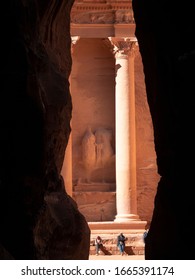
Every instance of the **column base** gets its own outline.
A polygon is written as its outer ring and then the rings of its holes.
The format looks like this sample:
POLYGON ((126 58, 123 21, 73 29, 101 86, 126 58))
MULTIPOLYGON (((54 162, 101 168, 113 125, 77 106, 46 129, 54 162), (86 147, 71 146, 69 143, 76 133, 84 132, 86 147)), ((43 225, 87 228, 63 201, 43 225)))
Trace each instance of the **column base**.
POLYGON ((135 220, 130 220, 132 221, 124 222, 115 221, 95 222, 88 222, 91 232, 91 234, 100 235, 105 234, 109 234, 113 235, 118 234, 121 232, 122 232, 125 234, 130 234, 138 233, 142 235, 144 233, 146 225, 147 225, 147 221, 135 220))
POLYGON ((126 222, 128 223, 132 221, 140 221, 139 216, 134 214, 119 214, 115 216, 115 218, 114 222, 117 222, 122 223, 120 222, 124 223, 126 222))

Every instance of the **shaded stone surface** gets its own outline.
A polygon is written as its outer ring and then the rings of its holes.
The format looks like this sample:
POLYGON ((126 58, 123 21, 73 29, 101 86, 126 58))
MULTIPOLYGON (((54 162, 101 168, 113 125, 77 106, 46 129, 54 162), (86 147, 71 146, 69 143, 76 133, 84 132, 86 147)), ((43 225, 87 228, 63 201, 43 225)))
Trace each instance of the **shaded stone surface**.
POLYGON ((194 259, 194 254, 195 246, 193 241, 188 247, 185 240, 193 233, 193 223, 195 218, 194 203, 194 163, 193 163, 195 152, 193 127, 194 125, 194 110, 195 98, 194 94, 195 86, 194 78, 195 58, 195 49, 194 32, 195 28, 192 3, 186 2, 179 5, 178 1, 151 1, 134 0, 133 5, 136 27, 136 32, 143 61, 146 85, 147 96, 152 118, 154 129, 154 137, 157 156, 158 171, 161 178, 157 190, 153 215, 150 229, 146 241, 146 250, 145 255, 146 259, 183 259, 184 255, 190 259, 194 259))
POLYGON ((70 20, 69 16, 73 1, 69 0, 60 1, 30 1, 8 0, 3 3, 2 29, 2 59, 1 63, 2 69, 2 88, 0 100, 0 128, 1 132, 0 145, 0 189, 1 193, 0 210, 0 219, 1 223, 0 232, 0 255, 2 259, 9 259, 10 255, 14 259, 88 259, 90 231, 84 218, 80 213, 72 199, 70 199, 64 190, 64 183, 60 175, 67 143, 70 132, 70 125, 72 105, 70 96, 68 79, 70 74, 71 64, 70 46, 71 42, 69 30, 70 20), (59 192, 64 198, 59 206, 57 202, 57 208, 62 209, 61 215, 65 219, 62 224, 57 222, 50 209, 51 200, 44 199, 53 195, 59 192), (67 235, 69 239, 69 248, 67 248, 67 235))

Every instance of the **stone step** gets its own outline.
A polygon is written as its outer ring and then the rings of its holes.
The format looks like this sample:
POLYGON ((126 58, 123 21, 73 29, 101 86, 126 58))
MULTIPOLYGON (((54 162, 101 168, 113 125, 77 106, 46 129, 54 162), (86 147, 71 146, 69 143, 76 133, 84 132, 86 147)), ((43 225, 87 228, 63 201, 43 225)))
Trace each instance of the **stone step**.
MULTIPOLYGON (((144 255, 145 249, 144 245, 136 246, 137 245, 133 246, 126 245, 125 248, 125 254, 128 255, 144 255)), ((120 255, 120 253, 118 247, 115 245, 104 245, 104 243, 99 253, 99 255, 120 255)), ((90 248, 90 255, 94 255, 96 254, 95 245, 91 245, 90 248)))
POLYGON ((144 231, 147 223, 146 221, 134 220, 127 222, 115 222, 111 221, 93 222, 88 222, 88 224, 90 228, 92 234, 97 234, 99 231, 100 235, 102 234, 106 234, 117 235, 121 232, 125 233, 126 234, 143 234, 144 231))
MULTIPOLYGON (((103 244, 106 246, 114 245, 117 246, 117 239, 118 233, 117 235, 108 233, 100 234, 95 234, 91 233, 91 236, 90 245, 94 245, 95 244, 95 240, 98 235, 100 235, 103 241, 103 244)), ((143 240, 143 233, 125 233, 123 232, 126 238, 127 238, 126 243, 125 241, 126 246, 142 246, 144 245, 143 240)))
POLYGON ((143 236, 144 230, 140 230, 124 229, 125 226, 123 225, 124 226, 119 229, 123 229, 119 232, 118 228, 114 230, 114 225, 112 230, 102 230, 98 232, 98 231, 91 230, 90 251, 90 255, 92 255, 96 254, 95 247, 95 240, 98 235, 102 238, 103 242, 103 246, 101 252, 100 250, 100 254, 107 255, 118 255, 120 254, 119 250, 117 246, 117 237, 120 232, 124 232, 123 233, 127 239, 125 243, 125 251, 127 255, 143 255, 145 250, 145 245, 143 241, 143 236))
POLYGON ((112 192, 116 190, 116 184, 114 183, 79 183, 78 185, 74 186, 74 192, 110 192, 110 191, 112 192))

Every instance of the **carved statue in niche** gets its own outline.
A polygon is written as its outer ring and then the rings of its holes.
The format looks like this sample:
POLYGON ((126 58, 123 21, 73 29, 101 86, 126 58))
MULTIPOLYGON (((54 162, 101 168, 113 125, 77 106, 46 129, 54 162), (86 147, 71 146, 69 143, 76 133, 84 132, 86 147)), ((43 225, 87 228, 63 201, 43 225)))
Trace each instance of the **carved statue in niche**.
POLYGON ((95 168, 96 162, 96 140, 95 136, 92 132, 90 127, 89 126, 82 140, 82 157, 83 163, 87 173, 86 180, 89 184, 90 183, 91 175, 92 170, 95 168))
POLYGON ((111 130, 106 129, 102 128, 98 128, 95 133, 96 143, 96 167, 105 167, 114 153, 111 145, 112 135, 112 134, 111 130))
MULTIPOLYGON (((100 128, 96 130, 95 135, 91 130, 91 128, 88 128, 83 138, 82 143, 82 158, 83 162, 86 172, 87 176, 86 177, 86 182, 90 184, 91 175, 92 171, 96 169, 102 168, 102 169, 106 167, 106 166, 111 160, 114 154, 113 149, 111 144, 112 138, 112 132, 110 129, 100 128)), ((101 179, 104 181, 104 178, 101 179)))

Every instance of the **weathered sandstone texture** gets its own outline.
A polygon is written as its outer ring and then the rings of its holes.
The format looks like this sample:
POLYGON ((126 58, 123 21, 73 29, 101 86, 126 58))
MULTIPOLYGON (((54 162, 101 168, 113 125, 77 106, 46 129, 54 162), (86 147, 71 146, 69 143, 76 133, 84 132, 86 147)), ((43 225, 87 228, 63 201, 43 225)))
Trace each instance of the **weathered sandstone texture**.
POLYGON ((72 105, 70 96, 68 79, 70 74, 71 64, 70 46, 71 42, 69 29, 70 21, 70 10, 74 1, 70 0, 58 1, 54 0, 40 1, 13 1, 9 0, 3 2, 2 15, 3 22, 2 41, 2 83, 0 118, 1 137, 0 142, 0 188, 1 192, 0 213, 0 220, 1 224, 0 231, 0 258, 8 259, 88 259, 90 239, 90 230, 84 217, 79 212, 75 203, 64 191, 64 183, 60 174, 70 130, 70 125, 72 105))
POLYGON ((184 2, 180 6, 178 1, 159 1, 151 0, 147 1, 137 0, 133 0, 133 6, 136 25, 136 34, 138 41, 143 62, 145 76, 147 96, 153 122, 155 147, 157 158, 158 171, 161 178, 159 182, 155 199, 155 205, 151 225, 148 236, 146 240, 145 255, 146 259, 194 259, 195 246, 193 239, 193 232, 195 216, 194 205, 194 174, 195 138, 193 130, 194 125, 195 85, 194 73, 195 65, 195 46, 194 33, 195 27, 192 3, 184 2))

